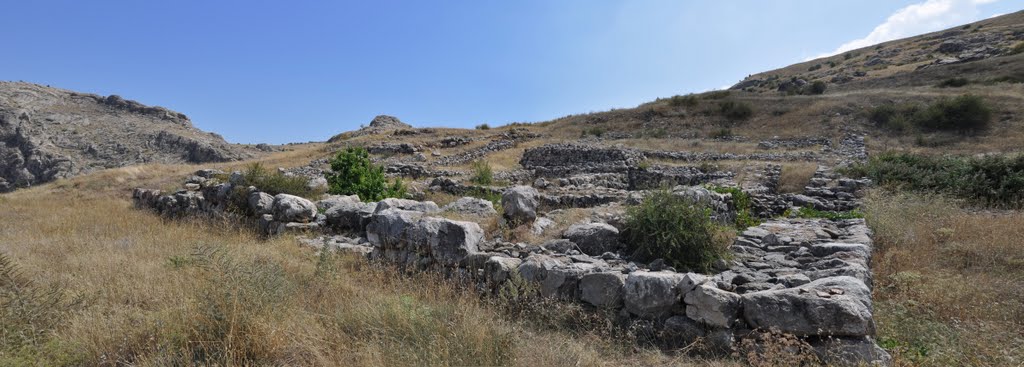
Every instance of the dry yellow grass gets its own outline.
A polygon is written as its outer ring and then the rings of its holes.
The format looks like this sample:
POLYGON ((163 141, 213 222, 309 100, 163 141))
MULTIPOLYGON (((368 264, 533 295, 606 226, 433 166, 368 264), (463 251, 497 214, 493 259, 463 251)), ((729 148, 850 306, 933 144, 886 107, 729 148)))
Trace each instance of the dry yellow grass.
MULTIPOLYGON (((54 304, 57 326, 43 331, 39 339, 0 346, 0 365, 378 365, 551 365, 735 365, 728 361, 702 361, 641 349, 599 334, 533 326, 505 317, 498 307, 429 274, 402 277, 394 270, 368 267, 364 262, 343 256, 320 256, 287 236, 263 241, 248 230, 218 222, 166 220, 132 207, 127 199, 129 187, 158 185, 198 168, 194 166, 147 166, 116 169, 0 196, 0 249, 38 289, 59 286, 72 308, 54 304)), ((21 327, 21 323, 4 322, 4 327, 21 327)))
POLYGON ((892 349, 899 365, 945 366, 954 365, 1019 365, 1024 357, 1024 245, 1021 241, 1024 216, 1021 212, 977 212, 964 209, 941 197, 877 192, 869 197, 866 209, 867 220, 876 233, 876 254, 873 259, 875 311, 879 339, 883 346, 892 349))
POLYGON ((795 162, 791 163, 786 163, 782 164, 782 169, 780 174, 778 191, 781 193, 801 193, 812 178, 817 169, 818 164, 813 162, 795 162))

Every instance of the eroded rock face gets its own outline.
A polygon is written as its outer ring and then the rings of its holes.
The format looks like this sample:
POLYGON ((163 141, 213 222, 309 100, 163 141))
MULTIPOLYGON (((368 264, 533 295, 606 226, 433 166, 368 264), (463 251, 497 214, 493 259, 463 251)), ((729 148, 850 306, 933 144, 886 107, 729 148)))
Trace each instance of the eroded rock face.
POLYGON ((219 136, 196 129, 185 115, 159 107, 148 106, 116 96, 101 97, 96 95, 79 93, 22 82, 0 82, 0 192, 26 187, 97 170, 143 163, 194 163, 227 161, 251 157, 256 153, 255 149, 228 144, 219 136))

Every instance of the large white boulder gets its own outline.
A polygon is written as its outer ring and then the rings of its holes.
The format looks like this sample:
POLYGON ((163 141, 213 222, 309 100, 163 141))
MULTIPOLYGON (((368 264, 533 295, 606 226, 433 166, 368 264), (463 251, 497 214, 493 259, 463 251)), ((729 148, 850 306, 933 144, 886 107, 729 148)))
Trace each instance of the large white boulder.
POLYGON ((314 221, 317 214, 317 209, 315 204, 311 200, 296 196, 282 193, 274 196, 272 207, 272 211, 275 219, 280 222, 310 222, 314 221))

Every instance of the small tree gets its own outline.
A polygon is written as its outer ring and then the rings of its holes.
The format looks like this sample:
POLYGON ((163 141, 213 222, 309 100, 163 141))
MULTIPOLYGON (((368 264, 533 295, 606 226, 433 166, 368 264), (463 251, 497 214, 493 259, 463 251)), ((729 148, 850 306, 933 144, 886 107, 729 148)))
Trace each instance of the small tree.
POLYGON ((361 200, 372 201, 377 201, 390 197, 405 197, 406 188, 400 179, 396 179, 392 184, 388 184, 381 166, 375 165, 370 161, 368 152, 363 147, 349 147, 337 154, 330 162, 331 168, 333 172, 327 175, 330 194, 350 195, 354 194, 359 196, 361 200))

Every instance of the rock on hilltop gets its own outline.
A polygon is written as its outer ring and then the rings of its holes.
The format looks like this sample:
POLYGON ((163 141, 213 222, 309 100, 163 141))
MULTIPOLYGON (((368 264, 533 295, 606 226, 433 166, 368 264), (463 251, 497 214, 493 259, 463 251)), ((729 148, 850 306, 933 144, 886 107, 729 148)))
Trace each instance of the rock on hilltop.
POLYGON ((358 130, 346 132, 335 136, 328 140, 328 142, 334 142, 349 138, 360 136, 380 134, 389 131, 410 129, 414 128, 412 126, 403 122, 396 117, 387 115, 378 115, 366 126, 362 127, 358 130))
POLYGON ((92 94, 80 93, 23 82, 0 82, 0 193, 96 170, 145 163, 198 163, 237 160, 253 156, 247 147, 227 143, 221 136, 196 129, 186 115, 165 108, 149 106, 114 95, 105 97, 92 94))

